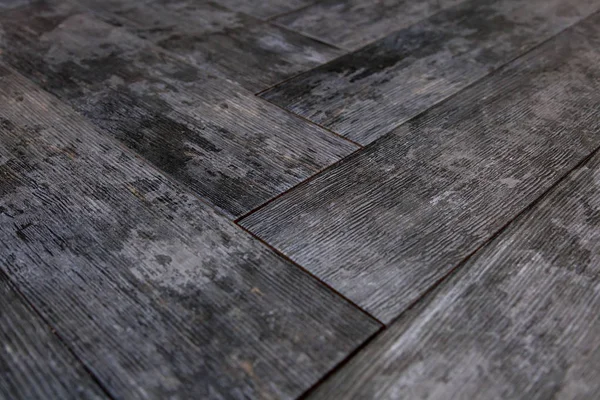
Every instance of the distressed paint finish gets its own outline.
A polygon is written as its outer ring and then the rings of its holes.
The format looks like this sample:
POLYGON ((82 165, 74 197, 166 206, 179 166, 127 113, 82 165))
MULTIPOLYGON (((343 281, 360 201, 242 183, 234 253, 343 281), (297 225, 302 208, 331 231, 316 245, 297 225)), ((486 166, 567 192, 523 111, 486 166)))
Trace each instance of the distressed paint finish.
MULTIPOLYGON (((0 269, 0 399, 29 400, 63 399, 67 400, 92 399, 99 400, 108 398, 84 369, 79 361, 71 354, 51 331, 50 327, 45 324, 14 288, 5 274, 0 269)), ((3 171, 0 166, 0 182, 3 177, 3 171)), ((0 196, 3 185, 0 183, 0 196)))
POLYGON ((459 91, 573 24, 600 8, 600 0, 471 0, 445 10, 419 23, 390 35, 370 45, 283 83, 263 93, 262 97, 363 145, 370 143, 399 125, 459 91))
POLYGON ((325 0, 292 13, 287 14, 275 19, 274 22, 282 26, 347 50, 356 50, 393 32, 407 27, 444 9, 455 5, 465 0, 325 0))
POLYGON ((570 400, 598 399, 600 391, 600 155, 596 154, 591 160, 573 173, 532 208, 515 221, 497 238, 479 252, 432 296, 416 315, 399 320, 308 398, 312 400, 337 398, 350 399, 475 399, 570 400))
POLYGON ((188 0, 76 0, 82 4, 91 8, 100 18, 119 25, 165 49, 182 57, 190 63, 239 83, 252 92, 258 92, 289 78, 333 59, 342 54, 340 50, 301 35, 268 23, 262 22, 239 12, 229 11, 217 3, 188 0))
POLYGON ((193 191, 233 217, 243 214, 289 188, 354 150, 356 146, 261 100, 237 85, 216 77, 166 54, 159 49, 119 28, 97 20, 66 3, 45 2, 0 13, 0 57, 50 92, 56 95, 159 169, 186 185, 193 191))
POLYGON ((76 113, 5 67, 0 68, 0 218, 0 250, 1 268, 115 398, 184 398, 213 399, 236 398, 293 398, 301 394, 379 328, 378 324, 292 264, 284 260, 138 158, 95 129, 76 113))
POLYGON ((461 261, 578 163, 600 145, 600 14, 596 14, 566 33, 562 34, 484 80, 454 96, 452 100, 430 110, 310 181, 297 187, 241 221, 242 225, 272 245, 375 316, 387 323, 401 313, 461 261))

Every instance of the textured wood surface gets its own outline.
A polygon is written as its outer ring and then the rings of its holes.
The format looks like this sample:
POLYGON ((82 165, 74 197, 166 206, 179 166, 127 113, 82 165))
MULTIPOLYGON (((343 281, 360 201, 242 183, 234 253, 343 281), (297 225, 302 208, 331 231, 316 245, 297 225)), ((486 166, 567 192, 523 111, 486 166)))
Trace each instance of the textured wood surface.
POLYGON ((445 10, 419 23, 390 35, 356 52, 349 54, 283 83, 263 93, 263 97, 291 111, 362 144, 367 144, 440 101, 455 93, 591 13, 600 7, 599 0, 471 0, 445 10))
POLYGON ((239 83, 252 92, 258 92, 295 75, 329 61, 342 54, 340 50, 288 30, 255 19, 239 12, 229 11, 217 3, 189 0, 76 0, 96 11, 98 16, 110 22, 122 25, 137 35, 181 56, 189 62, 239 83))
POLYGON ((241 221, 243 225, 362 307, 386 323, 402 312, 456 265, 596 148, 600 143, 600 14, 595 14, 583 23, 539 47, 505 68, 418 117, 308 182, 287 193, 241 221))
MULTIPOLYGON (((35 313, 18 293, 9 281, 7 276, 0 270, 0 399, 12 400, 23 399, 31 400, 36 399, 44 400, 51 399, 104 399, 108 398, 86 372, 83 367, 35 313)), ((3 174, 0 168, 0 180, 3 174)))
POLYGON ((0 252, 1 268, 114 397, 131 399, 146 398, 165 399, 292 398, 301 394, 379 328, 378 324, 294 265, 286 261, 195 198, 107 136, 100 133, 75 112, 4 67, 0 71, 0 174, 0 252))
POLYGON ((193 191, 233 217, 250 210, 301 181, 354 150, 356 146, 258 98, 237 85, 223 80, 167 55, 159 49, 119 28, 100 21, 63 2, 57 3, 45 2, 2 12, 0 18, 2 58, 28 77, 78 110, 106 132, 111 134, 160 169, 186 185, 193 191))
POLYGON ((600 397, 600 255, 600 156, 596 156, 562 182, 536 205, 511 224, 500 236, 480 251, 432 296, 431 301, 415 316, 399 320, 333 377, 318 389, 310 399, 516 399, 531 400, 560 399, 596 399, 600 397))
POLYGON ((325 0, 291 13, 282 16, 273 20, 277 24, 309 36, 348 50, 356 50, 393 32, 409 26, 448 7, 459 4, 462 0, 325 0))
POLYGON ((287 13, 307 6, 319 0, 219 0, 219 3, 227 7, 232 10, 236 10, 259 18, 266 19, 276 17, 277 15, 287 13))

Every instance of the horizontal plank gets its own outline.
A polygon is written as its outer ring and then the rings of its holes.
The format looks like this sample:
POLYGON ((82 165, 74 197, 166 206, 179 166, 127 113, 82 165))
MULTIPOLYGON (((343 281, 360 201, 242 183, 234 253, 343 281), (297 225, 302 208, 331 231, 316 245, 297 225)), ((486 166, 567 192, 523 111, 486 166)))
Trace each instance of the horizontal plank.
POLYGON ((595 14, 573 30, 552 40, 484 80, 418 117, 306 183, 302 184, 241 221, 242 225, 272 245, 384 322, 389 323, 461 261, 595 149, 600 142, 600 14, 595 14))
POLYGON ((405 28, 444 9, 455 5, 464 0, 385 0, 381 1, 365 0, 324 0, 294 12, 283 15, 273 20, 277 24, 309 36, 348 50, 356 50, 395 31, 405 28))
POLYGON ((0 57, 29 78, 70 105, 97 125, 156 166, 232 217, 243 214, 293 186, 353 151, 356 146, 258 98, 238 85, 216 77, 166 54, 162 50, 122 29, 98 20, 67 3, 46 1, 0 13, 0 27, 3 32, 0 57))
POLYGON ((69 108, 4 66, 0 71, 0 208, 0 258, 5 261, 1 268, 115 398, 194 398, 209 399, 242 398, 294 398, 306 390, 380 327, 376 322, 295 266, 280 257, 127 150, 100 132, 69 108))
POLYGON ((347 399, 488 399, 493 398, 533 400, 556 399, 596 399, 600 393, 600 206, 600 154, 573 173, 532 209, 526 212, 496 239, 479 252, 435 293, 418 314, 398 321, 316 391, 310 399, 342 398, 347 399))
MULTIPOLYGON (((81 364, 64 346, 14 288, 5 274, 0 269, 0 399, 12 400, 55 399, 108 399, 81 364)), ((3 175, 0 169, 0 178, 3 175)))
POLYGON ((406 121, 461 90, 600 8, 599 0, 470 0, 440 12, 421 22, 394 33, 370 45, 296 77, 262 93, 263 98, 364 145, 370 143, 406 121))
POLYGON ((117 0, 77 0, 77 2, 95 11, 97 16, 109 22, 121 25, 137 35, 182 57, 189 62, 213 73, 218 74, 238 83, 254 93, 265 89, 302 72, 308 70, 333 59, 342 54, 340 50, 302 35, 256 19, 239 12, 240 6, 230 11, 219 4, 192 0, 145 0, 141 1, 117 0))

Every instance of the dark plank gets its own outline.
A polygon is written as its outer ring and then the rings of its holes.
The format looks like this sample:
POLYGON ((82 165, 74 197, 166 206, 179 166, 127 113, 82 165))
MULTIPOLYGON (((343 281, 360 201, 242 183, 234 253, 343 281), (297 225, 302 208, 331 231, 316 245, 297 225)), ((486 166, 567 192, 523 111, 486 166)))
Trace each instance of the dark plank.
MULTIPOLYGON (((79 362, 60 342, 47 325, 43 323, 35 312, 15 290, 5 274, 0 269, 0 399, 12 400, 23 399, 31 400, 36 399, 106 399, 106 396, 79 362)), ((0 180, 3 173, 0 169, 0 180)))
POLYGON ((241 224, 274 246, 384 322, 389 322, 460 262, 600 144, 600 14, 596 14, 581 26, 549 42, 490 77, 455 96, 452 100, 430 110, 310 181, 293 190, 242 220, 241 224))
POLYGON ((311 399, 451 399, 521 399, 525 400, 566 399, 598 399, 600 393, 600 155, 596 156, 564 181, 532 209, 526 212, 495 240, 485 247, 435 293, 417 316, 404 318, 395 323, 331 379, 317 389, 311 399))
POLYGON ((274 19, 273 22, 298 32, 348 50, 356 50, 395 31, 405 28, 446 8, 456 5, 464 0, 385 0, 381 1, 365 0, 324 0, 310 6, 274 19))
POLYGON ((223 399, 228 398, 293 398, 307 389, 378 328, 378 324, 295 266, 276 256, 273 252, 129 152, 94 129, 82 117, 5 68, 0 70, 0 211, 0 259, 6 261, 0 266, 114 397, 130 399, 147 398, 223 399))
POLYGON ((267 99, 291 111, 362 144, 367 144, 442 100, 457 92, 599 8, 599 0, 471 0, 441 12, 422 22, 388 36, 364 48, 290 80, 262 94, 267 99))
POLYGON ((258 98, 237 85, 218 78, 168 55, 149 43, 135 37, 124 30, 102 22, 65 3, 37 3, 0 13, 0 28, 4 31, 0 57, 40 85, 66 102, 160 169, 186 185, 220 209, 234 217, 250 210, 289 188, 354 150, 356 146, 258 98))
POLYGON ((237 10, 242 12, 259 18, 266 19, 272 18, 278 15, 296 10, 311 4, 319 0, 219 0, 220 3, 233 10, 237 10))
POLYGON ((230 11, 215 3, 190 0, 76 0, 82 4, 88 6, 96 12, 98 16, 108 21, 122 25, 136 34, 166 49, 183 57, 189 62, 239 83, 250 91, 257 92, 263 90, 293 76, 331 60, 342 54, 340 50, 288 30, 255 19, 238 12, 230 11))

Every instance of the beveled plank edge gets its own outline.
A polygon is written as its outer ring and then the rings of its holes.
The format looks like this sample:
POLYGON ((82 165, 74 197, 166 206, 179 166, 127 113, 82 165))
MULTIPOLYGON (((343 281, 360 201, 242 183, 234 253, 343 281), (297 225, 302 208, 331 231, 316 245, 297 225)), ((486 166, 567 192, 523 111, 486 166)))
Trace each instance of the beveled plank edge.
POLYGON ((81 368, 81 372, 90 379, 93 384, 98 388, 99 393, 109 399, 116 399, 97 376, 73 350, 52 325, 34 305, 22 292, 9 275, 0 267, 0 281, 4 281, 10 291, 12 291, 24 309, 30 312, 35 320, 27 323, 38 325, 47 330, 50 340, 54 339, 54 343, 61 348, 78 364, 77 366, 81 368))
MULTIPOLYGON (((598 4, 595 11, 573 23, 564 27, 564 28, 552 35, 534 45, 525 51, 518 54, 497 66, 488 70, 485 74, 455 92, 450 94, 406 120, 398 124, 391 127, 389 131, 369 142, 358 144, 363 148, 367 147, 387 136, 397 129, 426 113, 428 111, 449 101, 459 94, 495 74, 510 64, 567 31, 597 14, 600 14, 600 4, 598 4)), ((372 45, 376 40, 357 50, 353 51, 349 51, 339 57, 311 69, 298 74, 255 94, 270 103, 277 105, 275 102, 265 97, 264 94, 281 86, 294 79, 310 73, 315 70, 322 68, 337 61, 341 58, 362 50, 365 47, 372 45)), ((384 37, 396 34, 397 32, 408 28, 423 21, 421 20, 397 31, 393 31, 384 37)), ((336 132, 330 128, 325 128, 313 121, 312 122, 318 126, 345 138, 343 134, 336 132)), ((449 9, 444 9, 435 13, 428 17, 429 18, 449 9)), ((297 116, 301 116, 292 111, 288 110, 283 106, 279 106, 297 116)), ((383 38, 377 39, 382 40, 383 38)))

